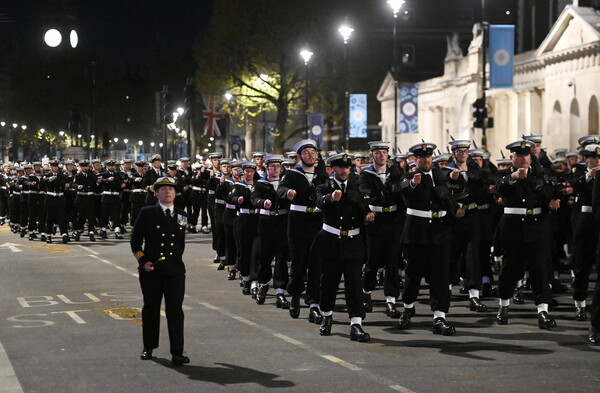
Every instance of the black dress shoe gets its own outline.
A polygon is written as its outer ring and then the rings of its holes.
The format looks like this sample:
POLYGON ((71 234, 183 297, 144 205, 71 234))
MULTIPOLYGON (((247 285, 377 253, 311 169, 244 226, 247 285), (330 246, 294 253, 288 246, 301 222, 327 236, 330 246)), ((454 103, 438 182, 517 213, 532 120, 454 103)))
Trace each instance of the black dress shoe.
POLYGON ((90 233, 89 236, 89 241, 95 242, 96 241, 95 237, 93 233, 90 233))
POLYGON ((218 263, 222 260, 221 259, 218 255, 214 255, 216 256, 213 259, 213 263, 218 263))
POLYGON ((172 355, 172 365, 176 366, 180 366, 185 364, 190 363, 190 361, 189 357, 181 355, 174 355, 176 354, 172 355))
POLYGON ((269 285, 267 283, 266 285, 262 285, 258 290, 257 294, 256 295, 256 303, 260 305, 264 303, 266 299, 266 295, 267 295, 269 289, 269 285))
POLYGON ((103 239, 107 239, 107 232, 105 231, 101 231, 101 238, 103 239))
POLYGON ((352 324, 351 326, 350 339, 353 341, 362 342, 366 342, 370 340, 370 335, 363 330, 361 325, 357 324, 352 324))
POLYGON ((311 307, 309 313, 309 322, 317 324, 321 324, 323 320, 323 317, 317 307, 311 307))
POLYGON ((366 310, 364 311, 369 313, 373 311, 372 298, 371 294, 369 293, 364 293, 364 299, 363 304, 365 309, 366 310))
POLYGON ((251 298, 255 300, 257 299, 258 289, 258 287, 252 287, 250 291, 251 293, 251 298))
POLYGON ((434 319, 433 326, 433 333, 436 334, 446 336, 450 336, 454 335, 456 331, 454 327, 450 325, 446 324, 446 322, 444 318, 439 317, 434 319))
POLYGON ((587 319, 587 311, 585 306, 583 307, 576 307, 576 311, 575 320, 580 321, 586 321, 587 319))
POLYGON ((388 317, 393 318, 399 318, 401 315, 400 311, 397 308, 395 303, 387 302, 386 305, 386 310, 385 312, 388 317))
POLYGON ((62 243, 65 244, 69 242, 69 239, 67 234, 63 234, 62 237, 62 243))
POLYGON ((588 340, 590 344, 595 346, 600 345, 600 333, 597 328, 591 327, 590 327, 588 336, 588 340))
POLYGON ((292 299, 289 310, 290 315, 293 319, 297 319, 299 317, 300 313, 300 297, 298 296, 292 296, 292 299))
POLYGON ((277 308, 285 309, 289 309, 290 307, 290 303, 282 293, 278 293, 280 294, 277 294, 276 304, 277 308))
POLYGON ((53 243, 50 235, 49 234, 46 238, 46 242, 47 244, 51 244, 53 243))
POLYGON ((462 294, 466 294, 470 291, 468 289, 461 284, 459 287, 459 293, 462 294))
POLYGON ((27 232, 27 230, 26 229, 22 229, 20 233, 20 237, 23 238, 27 232))
POLYGON ((525 303, 522 291, 522 287, 518 288, 517 288, 513 297, 513 302, 516 304, 523 304, 525 303))
POLYGON ((152 359, 152 349, 148 349, 144 348, 140 355, 140 359, 143 360, 148 360, 152 359))
POLYGON ((119 232, 116 232, 115 234, 115 238, 118 239, 123 239, 123 235, 119 232))
POLYGON ((248 281, 243 281, 242 288, 242 294, 245 295, 250 295, 250 282, 248 281))
POLYGON ((487 306, 482 303, 481 302, 479 298, 475 297, 471 297, 469 301, 470 305, 470 309, 471 311, 482 312, 486 312, 487 310, 487 306))
POLYGON ((31 241, 37 238, 37 235, 34 233, 30 233, 28 239, 31 241))
POLYGON ((218 271, 221 271, 225 269, 225 260, 221 260, 217 268, 218 271))
POLYGON ((557 325, 555 320, 551 318, 547 312, 545 311, 541 311, 543 312, 538 313, 538 325, 540 329, 551 329, 556 327, 557 325))
POLYGON ((236 278, 236 270, 229 270, 228 273, 228 280, 235 280, 236 278))
POLYGON ((331 334, 332 318, 331 314, 330 316, 323 316, 323 319, 321 325, 319 329, 319 334, 323 336, 327 336, 331 334))
POLYGON ((507 325, 508 323, 508 315, 509 307, 507 306, 500 306, 500 307, 497 314, 496 320, 497 324, 502 325, 507 325))
POLYGON ((404 311, 400 317, 398 326, 396 326, 400 329, 406 329, 410 327, 410 322, 412 317, 416 314, 415 307, 411 307, 413 308, 405 308, 404 311))
POLYGON ((81 234, 78 230, 77 232, 75 232, 74 236, 74 240, 77 241, 81 240, 80 239, 81 234))
MULTIPOLYGON (((43 242, 47 241, 46 240, 46 235, 41 235, 40 240, 43 242)), ((35 234, 34 237, 35 239, 35 234)))

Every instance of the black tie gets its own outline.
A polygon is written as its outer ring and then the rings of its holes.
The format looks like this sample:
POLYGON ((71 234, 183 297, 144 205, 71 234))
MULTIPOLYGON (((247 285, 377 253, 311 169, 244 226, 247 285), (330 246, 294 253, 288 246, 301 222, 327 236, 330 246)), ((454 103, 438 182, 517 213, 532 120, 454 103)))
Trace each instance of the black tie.
POLYGON ((340 185, 342 193, 346 192, 345 191, 346 185, 345 183, 341 183, 340 185))
POLYGON ((168 207, 165 211, 165 214, 167 218, 171 218, 171 211, 168 207))

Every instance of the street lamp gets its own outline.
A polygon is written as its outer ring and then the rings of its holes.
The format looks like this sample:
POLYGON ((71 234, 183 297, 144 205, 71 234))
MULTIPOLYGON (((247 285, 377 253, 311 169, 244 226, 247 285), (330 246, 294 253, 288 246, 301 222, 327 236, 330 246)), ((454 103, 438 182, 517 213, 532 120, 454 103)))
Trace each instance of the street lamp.
POLYGON ((62 41, 62 34, 56 29, 51 29, 47 30, 44 36, 44 42, 50 47, 54 48, 58 46, 62 41))
POLYGON ((13 128, 15 128, 15 130, 18 126, 18 124, 16 123, 12 123, 13 128))
POLYGON ((340 141, 343 142, 346 147, 349 147, 349 139, 348 120, 347 122, 348 114, 348 106, 349 90, 347 84, 347 45, 352 33, 354 32, 354 29, 346 24, 343 24, 338 30, 342 37, 344 45, 343 64, 343 78, 344 100, 344 110, 342 128, 340 141))
POLYGON ((394 19, 393 38, 393 62, 392 73, 394 80, 394 140, 396 143, 396 134, 398 130, 398 81, 399 75, 397 39, 398 13, 402 7, 405 2, 404 0, 388 0, 387 3, 391 7, 393 14, 394 19))
POLYGON ((27 126, 26 125, 22 125, 21 127, 24 132, 27 128, 27 126))
POLYGON ((314 53, 307 49, 303 49, 300 53, 300 55, 303 59, 305 64, 305 100, 306 122, 306 130, 307 140, 310 136, 309 127, 309 118, 308 120, 309 113, 309 109, 308 105, 309 99, 309 69, 308 65, 311 58, 314 53))

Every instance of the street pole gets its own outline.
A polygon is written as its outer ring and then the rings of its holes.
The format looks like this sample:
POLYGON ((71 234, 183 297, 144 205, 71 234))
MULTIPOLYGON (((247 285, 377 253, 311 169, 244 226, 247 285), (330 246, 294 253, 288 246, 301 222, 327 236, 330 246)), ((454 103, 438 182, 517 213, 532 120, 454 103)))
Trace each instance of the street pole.
POLYGON ((399 76, 398 67, 397 31, 398 25, 398 20, 396 12, 394 15, 393 41, 393 67, 394 89, 394 128, 393 126, 394 134, 394 140, 396 140, 396 135, 398 132, 398 80, 399 76))
POLYGON ((305 64, 305 72, 306 70, 305 79, 305 106, 306 116, 305 120, 306 130, 306 138, 310 140, 309 119, 309 68, 308 61, 306 61, 305 64))
MULTIPOLYGON (((167 125, 163 118, 163 121, 161 122, 162 126, 163 145, 161 153, 162 155, 162 160, 165 164, 166 165, 168 159, 167 157, 168 153, 167 134, 167 125)), ((167 84, 163 85, 163 95, 167 93, 169 89, 167 84)))
MULTIPOLYGON (((484 108, 487 108, 486 97, 487 84, 486 71, 486 65, 487 59, 486 55, 488 32, 489 23, 485 21, 485 0, 482 0, 482 8, 481 12, 482 24, 482 66, 482 97, 484 105, 484 108)), ((487 121, 487 116, 483 121, 482 128, 482 139, 481 143, 483 151, 487 151, 487 137, 486 133, 487 121)))
POLYGON ((97 100, 96 77, 96 68, 97 62, 91 62, 92 68, 92 133, 90 134, 94 136, 94 141, 93 158, 97 157, 98 142, 98 138, 96 126, 96 114, 97 100))

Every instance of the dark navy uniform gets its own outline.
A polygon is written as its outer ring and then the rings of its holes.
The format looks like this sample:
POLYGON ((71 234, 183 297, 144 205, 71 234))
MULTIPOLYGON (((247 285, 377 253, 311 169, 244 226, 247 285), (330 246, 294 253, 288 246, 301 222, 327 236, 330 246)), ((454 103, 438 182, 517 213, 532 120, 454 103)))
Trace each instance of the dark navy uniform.
POLYGON ((40 232, 42 241, 46 241, 45 221, 46 223, 46 210, 44 204, 44 189, 41 181, 43 177, 41 169, 41 163, 33 163, 34 170, 36 169, 39 171, 33 173, 28 177, 28 181, 25 183, 29 189, 29 220, 28 224, 29 240, 32 240, 36 238, 36 231, 40 232))
POLYGON ((162 299, 164 295, 170 346, 170 351, 174 356, 181 356, 184 348, 184 314, 182 308, 185 291, 185 266, 182 258, 185 248, 185 235, 187 224, 187 216, 183 210, 172 207, 171 217, 167 217, 161 206, 158 204, 141 208, 133 229, 130 243, 132 252, 138 261, 139 279, 144 301, 142 312, 143 330, 143 340, 145 352, 150 351, 149 357, 142 359, 150 359, 152 349, 157 348, 159 344, 160 312, 162 299), (148 273, 144 268, 146 262, 154 262, 154 270, 148 273))
MULTIPOLYGON (((367 201, 360 192, 354 177, 350 177, 344 181, 332 178, 316 188, 316 198, 317 206, 322 210, 323 220, 322 228, 317 234, 312 247, 314 254, 318 259, 321 267, 320 296, 319 306, 324 317, 323 324, 320 330, 320 335, 329 335, 331 327, 331 317, 335 304, 337 291, 343 274, 344 278, 345 298, 348 315, 351 320, 351 338, 362 342, 368 341, 369 337, 362 329, 362 320, 366 316, 363 302, 362 273, 362 268, 366 255, 365 245, 363 239, 360 235, 365 215, 369 210, 367 201), (341 196, 338 202, 333 199, 333 193, 337 190, 341 190, 341 196)), ((349 168, 352 162, 347 154, 340 154, 327 159, 332 161, 331 166, 345 166, 349 168)))
MULTIPOLYGON (((143 172, 136 171, 131 173, 130 177, 131 193, 130 197, 131 211, 130 223, 132 227, 134 225, 140 210, 145 204, 146 194, 146 189, 143 184, 144 176, 143 172)), ((141 161, 136 162, 136 168, 143 168, 145 163, 141 161)))
POLYGON ((158 200, 154 194, 151 190, 152 185, 161 177, 166 175, 162 167, 156 168, 152 165, 155 161, 160 161, 160 155, 156 155, 151 158, 150 164, 151 163, 150 167, 147 169, 144 175, 143 185, 147 192, 146 195, 146 205, 149 206, 156 204, 158 200))
POLYGON ((95 225, 95 214, 94 210, 95 206, 95 191, 97 183, 97 177, 93 170, 88 168, 87 162, 80 162, 80 172, 75 175, 73 187, 77 192, 77 196, 75 201, 77 208, 77 219, 75 223, 76 240, 79 240, 79 236, 83 232, 85 223, 87 222, 88 235, 91 241, 95 241, 94 235, 95 225))
POLYGON ((106 230, 110 219, 115 235, 118 239, 122 238, 120 227, 121 203, 121 192, 123 183, 123 179, 120 173, 114 170, 114 162, 110 161, 106 163, 107 167, 113 167, 103 172, 101 176, 103 189, 102 194, 102 210, 101 223, 102 237, 106 239, 106 230))
MULTIPOLYGON (((46 209, 46 225, 47 243, 51 243, 51 236, 54 225, 59 225, 63 243, 68 243, 68 233, 65 212, 65 207, 66 199, 65 194, 67 178, 62 171, 52 172, 52 171, 42 178, 42 182, 45 192, 45 196, 44 205, 46 209)), ((53 161, 50 165, 58 170, 58 161, 53 161)))

